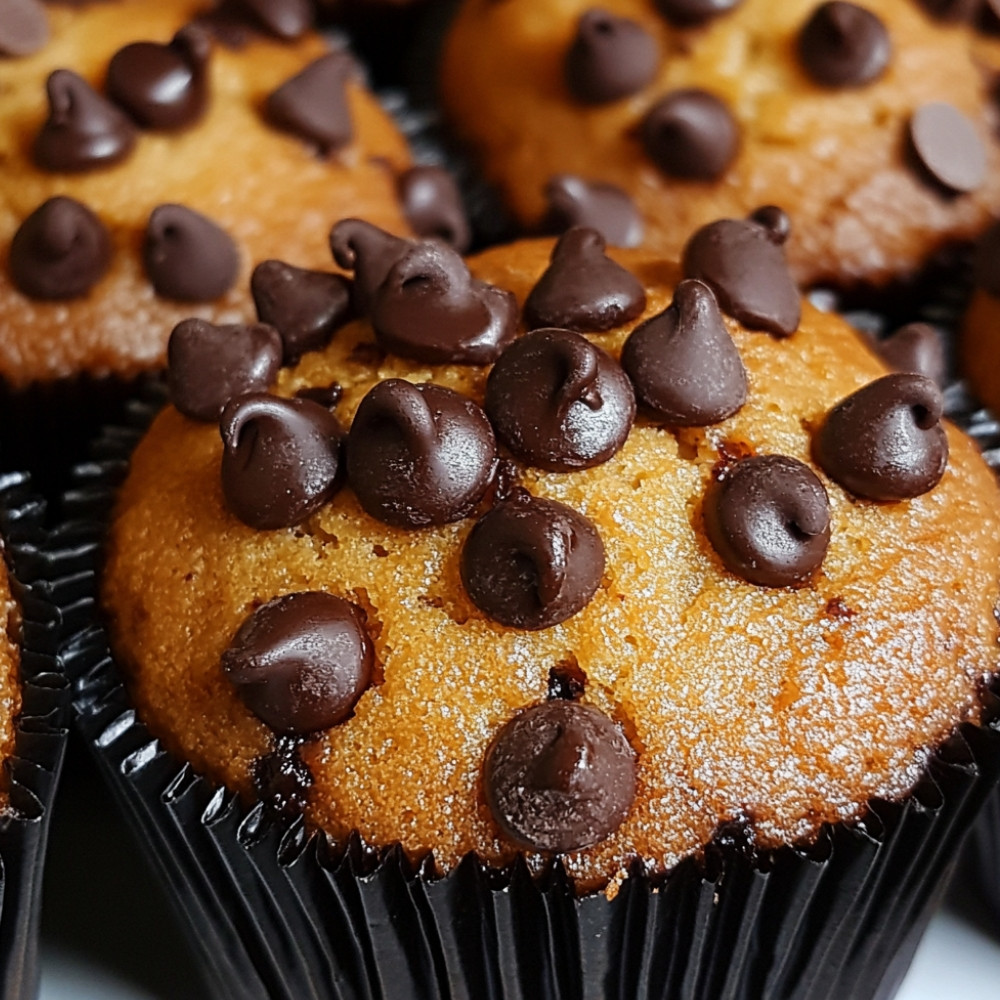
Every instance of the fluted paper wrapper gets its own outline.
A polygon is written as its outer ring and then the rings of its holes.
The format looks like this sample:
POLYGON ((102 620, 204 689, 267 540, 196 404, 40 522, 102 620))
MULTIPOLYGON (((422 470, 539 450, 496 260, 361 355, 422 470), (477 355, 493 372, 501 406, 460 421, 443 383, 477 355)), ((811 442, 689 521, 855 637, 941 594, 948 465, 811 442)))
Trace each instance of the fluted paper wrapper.
POLYGON ((0 995, 6 1000, 30 1000, 38 994, 38 936, 45 851, 55 791, 66 743, 70 693, 64 675, 58 671, 56 657, 60 633, 60 605, 77 597, 76 584, 60 554, 46 551, 42 531, 44 505, 31 495, 25 474, 0 475, 0 535, 11 574, 13 592, 21 613, 20 660, 22 707, 15 724, 14 754, 5 764, 9 786, 9 808, 0 812, 0 995))
MULTIPOLYGON (((924 777, 903 802, 873 802, 861 822, 826 827, 809 847, 757 853, 736 832, 720 834, 700 857, 688 859, 666 875, 651 876, 637 859, 615 895, 579 895, 557 860, 539 877, 522 862, 497 870, 470 855, 446 877, 437 876, 431 858, 415 867, 398 847, 373 852, 357 838, 337 847, 297 823, 283 825, 206 781, 163 749, 134 715, 100 625, 92 625, 94 593, 77 607, 79 629, 64 648, 80 728, 121 804, 170 889, 217 998, 253 1000, 710 1000, 882 1000, 893 995, 940 894, 964 835, 1000 775, 1000 736, 992 722, 962 726, 927 759, 924 777)), ((150 399, 133 407, 134 426, 106 434, 69 502, 77 518, 63 529, 62 542, 95 568, 115 488, 127 469, 127 455, 162 400, 150 399)), ((988 721, 997 714, 1000 701, 984 689, 988 721)), ((958 388, 951 400, 966 400, 958 388)))

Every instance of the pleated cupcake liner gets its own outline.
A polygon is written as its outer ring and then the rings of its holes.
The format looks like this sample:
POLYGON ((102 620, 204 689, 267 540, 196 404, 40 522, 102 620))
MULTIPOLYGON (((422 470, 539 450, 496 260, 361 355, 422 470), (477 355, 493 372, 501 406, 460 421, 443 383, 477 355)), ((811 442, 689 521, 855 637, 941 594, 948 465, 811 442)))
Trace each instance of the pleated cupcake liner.
POLYGON ((13 593, 20 610, 20 671, 22 706, 16 721, 13 754, 5 763, 9 792, 9 807, 0 813, 0 995, 6 1000, 33 1000, 39 987, 38 940, 45 852, 55 793, 67 741, 69 718, 69 687, 57 661, 61 632, 61 600, 73 600, 76 584, 69 579, 74 573, 59 554, 47 550, 43 531, 44 503, 32 493, 27 475, 19 473, 0 474, 0 531, 10 572, 13 593))
MULTIPOLYGON (((95 585, 104 531, 133 447, 166 398, 161 386, 130 405, 128 424, 105 432, 67 501, 71 518, 56 534, 61 547, 77 552, 79 573, 91 583, 66 616, 69 631, 61 653, 72 680, 78 727, 173 899, 215 997, 252 1000, 828 1000, 887 1000, 895 991, 941 894, 967 830, 1000 777, 1000 698, 984 688, 984 724, 963 724, 927 759, 922 780, 901 802, 873 801, 860 821, 826 826, 810 846, 759 852, 736 830, 723 830, 704 851, 665 874, 651 874, 638 858, 615 894, 578 894, 557 858, 542 875, 531 875, 523 859, 498 869, 469 854, 450 874, 440 876, 431 857, 415 863, 397 845, 375 851, 355 835, 339 846, 297 821, 288 825, 206 780, 168 752, 135 715, 99 618, 95 585)), ((948 391, 952 408, 985 442, 1000 438, 996 427, 957 384, 948 391)))

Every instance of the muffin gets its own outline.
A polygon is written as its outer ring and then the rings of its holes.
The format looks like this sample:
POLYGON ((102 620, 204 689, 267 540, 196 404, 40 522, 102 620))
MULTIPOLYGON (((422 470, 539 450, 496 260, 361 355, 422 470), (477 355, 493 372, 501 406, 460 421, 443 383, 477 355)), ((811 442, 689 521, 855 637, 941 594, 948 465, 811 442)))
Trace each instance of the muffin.
POLYGON ((791 217, 796 235, 787 252, 799 282, 876 286, 910 276, 942 245, 977 234, 1000 200, 993 75, 986 65, 996 66, 996 39, 971 22, 972 4, 932 4, 906 0, 818 3, 814 0, 707 3, 629 0, 593 7, 583 2, 466 0, 444 38, 439 78, 440 101, 451 124, 524 227, 595 225, 618 246, 644 245, 675 258, 691 230, 717 217, 743 217, 760 203, 779 202, 791 217), (486 50, 476 40, 491 38, 486 50))
POLYGON ((758 996, 883 996, 902 973, 961 829, 995 780, 984 688, 997 671, 997 485, 971 441, 941 418, 942 396, 930 378, 888 370, 844 322, 800 303, 782 252, 788 217, 772 207, 747 220, 720 220, 693 235, 678 266, 644 250, 609 251, 593 229, 489 250, 465 264, 442 244, 402 241, 354 219, 337 224, 330 239, 337 262, 352 270, 356 319, 291 366, 262 366, 266 336, 183 325, 173 332, 168 405, 130 455, 87 489, 98 504, 121 473, 102 557, 101 605, 127 697, 93 636, 81 720, 127 806, 177 882, 202 886, 221 860, 230 879, 210 878, 213 933, 240 940, 260 995, 303 995, 333 981, 394 996, 470 995, 482 987, 629 997, 697 981, 699 997, 754 982, 758 996), (296 951, 285 963, 260 956, 263 943, 296 951))
POLYGON ((977 396, 995 412, 1000 407, 1000 373, 993 361, 998 350, 997 324, 1000 319, 1000 270, 998 256, 1000 245, 1000 224, 994 223, 979 239, 975 252, 972 270, 972 292, 962 324, 961 336, 959 340, 959 360, 962 373, 977 396))

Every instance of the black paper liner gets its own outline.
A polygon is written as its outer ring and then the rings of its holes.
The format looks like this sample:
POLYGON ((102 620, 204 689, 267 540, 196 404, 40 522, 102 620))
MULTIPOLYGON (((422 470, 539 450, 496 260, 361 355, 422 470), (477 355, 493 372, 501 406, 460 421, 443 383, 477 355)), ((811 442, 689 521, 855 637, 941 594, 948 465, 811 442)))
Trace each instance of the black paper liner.
MULTIPOLYGON (((92 583, 67 620, 75 629, 61 651, 73 684, 78 726, 175 901, 215 997, 281 1000, 774 1000, 879 1000, 893 996, 945 885, 966 832, 1000 776, 1000 698, 984 687, 985 724, 962 724, 928 759, 922 779, 903 802, 872 802, 862 821, 824 827, 815 844, 757 853, 737 831, 722 831, 700 857, 689 858, 665 875, 650 875, 637 860, 612 899, 601 893, 579 896, 557 859, 541 876, 532 875, 523 860, 499 870, 469 855, 446 877, 437 876, 432 858, 414 866, 398 846, 374 852, 355 836, 339 848, 297 822, 285 826, 206 780, 169 754, 135 716, 97 617, 92 583)), ((130 406, 130 425, 106 432, 67 502, 75 518, 58 533, 61 544, 78 552, 81 573, 97 569, 103 529, 131 450, 164 399, 162 388, 130 406)), ((993 418, 976 409, 959 384, 948 391, 951 408, 983 442, 999 437, 993 418)))
POLYGON ((22 708, 15 722, 14 754, 5 764, 9 785, 9 808, 0 814, 0 995, 6 1000, 32 1000, 38 990, 38 938, 44 858, 53 803, 68 736, 69 686, 56 661, 61 632, 60 603, 75 599, 77 582, 60 554, 46 549, 43 531, 44 503, 32 495, 26 474, 9 473, 0 475, 0 533, 11 572, 12 590, 21 612, 20 661, 22 708))

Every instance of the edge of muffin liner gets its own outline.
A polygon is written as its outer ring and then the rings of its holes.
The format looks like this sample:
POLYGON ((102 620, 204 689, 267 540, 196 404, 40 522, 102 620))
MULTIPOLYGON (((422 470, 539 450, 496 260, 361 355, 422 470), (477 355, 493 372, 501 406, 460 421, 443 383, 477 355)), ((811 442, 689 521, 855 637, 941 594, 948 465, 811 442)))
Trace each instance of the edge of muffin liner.
POLYGON ((39 987, 38 942, 44 860, 54 799, 68 737, 70 688, 57 660, 61 631, 62 609, 78 598, 82 581, 74 575, 73 557, 47 548, 43 526, 45 503, 32 494, 29 479, 23 472, 0 475, 0 534, 10 573, 12 593, 20 608, 20 673, 22 704, 16 722, 13 754, 5 763, 9 789, 9 808, 0 813, 0 994, 7 1000, 34 1000, 39 987))
MULTIPOLYGON (((922 779, 900 802, 874 801, 861 821, 826 826, 808 847, 758 852, 739 828, 722 828, 701 856, 689 858, 665 875, 653 875, 636 859, 616 894, 578 895, 557 858, 542 875, 532 875, 523 860, 499 870, 470 855, 445 877, 436 874, 432 858, 414 866, 398 845, 376 852, 355 836, 339 848, 298 821, 281 823, 194 773, 191 767, 171 756, 135 716, 96 616, 96 572, 115 489, 126 474, 130 452, 166 397, 161 384, 129 407, 130 426, 108 428, 66 499, 70 519, 55 534, 60 547, 73 553, 86 590, 68 616, 63 658, 73 683, 77 724, 171 894, 214 997, 224 1000, 649 1000, 741 998, 748 1000, 882 1000, 893 995, 941 895, 967 830, 1000 776, 1000 682, 983 688, 984 724, 963 723, 926 761, 922 779)), ((977 440, 993 468, 1000 467, 1000 424, 956 383, 946 391, 949 413, 977 440)))

